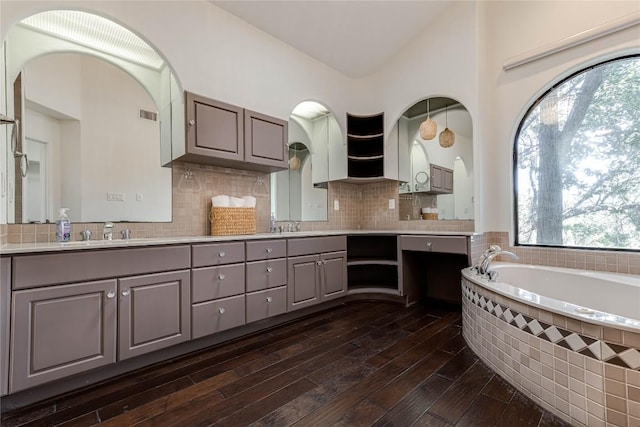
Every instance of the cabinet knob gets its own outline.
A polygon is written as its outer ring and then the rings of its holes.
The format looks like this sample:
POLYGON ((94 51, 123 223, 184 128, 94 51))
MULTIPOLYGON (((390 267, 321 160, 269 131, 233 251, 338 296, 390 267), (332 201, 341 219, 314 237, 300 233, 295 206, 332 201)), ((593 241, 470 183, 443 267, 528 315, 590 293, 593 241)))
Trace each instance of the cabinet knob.
POLYGON ((269 273, 273 271, 273 268, 271 267, 267 267, 266 270, 267 273, 269 273))
POLYGON ((195 125, 195 121, 196 120, 192 119, 188 121, 189 126, 191 126, 195 125))
POLYGON ((220 273, 219 275, 218 273, 218 279, 220 280, 224 280, 226 276, 224 274, 220 273))
POLYGON ((272 248, 266 248, 266 253, 271 253, 272 252, 272 248))
POLYGON ((326 265, 327 263, 327 261, 325 260, 323 260, 321 261, 323 265, 326 265))
POLYGON ((273 300, 271 296, 270 296, 266 298, 266 302, 269 303, 273 301, 271 300, 273 300))
POLYGON ((223 251, 220 251, 219 254, 220 257, 223 257, 227 254, 223 251))
POLYGON ((129 289, 126 289, 122 291, 121 294, 122 296, 127 297, 130 293, 129 289))
POLYGON ((115 292, 113 291, 108 291, 106 295, 108 299, 113 299, 115 296, 115 292))
POLYGON ((218 310, 219 314, 224 314, 226 310, 224 309, 226 308, 220 307, 218 310))
POLYGON ((316 261, 316 263, 319 267, 320 266, 322 265, 322 261, 316 261))
POLYGON ((427 242, 427 247, 430 251, 432 248, 432 242, 427 242))

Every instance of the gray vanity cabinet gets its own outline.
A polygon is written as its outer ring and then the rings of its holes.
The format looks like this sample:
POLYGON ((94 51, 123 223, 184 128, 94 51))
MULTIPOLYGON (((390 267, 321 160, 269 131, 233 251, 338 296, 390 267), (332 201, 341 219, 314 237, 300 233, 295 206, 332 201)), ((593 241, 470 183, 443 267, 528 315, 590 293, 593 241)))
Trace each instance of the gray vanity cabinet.
POLYGON ((287 279, 286 240, 276 240, 254 241, 246 242, 246 255, 247 259, 246 268, 246 318, 248 323, 260 320, 287 312, 287 279))
POLYGON ((323 301, 346 295, 347 290, 346 249, 346 236, 341 236, 292 239, 288 240, 288 303, 290 311, 313 305, 323 301))
POLYGON ((430 189, 429 193, 436 194, 449 194, 453 193, 453 170, 448 168, 432 164, 430 166, 430 189))
POLYGON ((190 274, 188 270, 174 272, 153 274, 120 279, 118 285, 119 322, 118 339, 118 360, 126 359, 190 340, 191 332, 190 311, 191 307, 190 288, 190 274))
POLYGON ((11 393, 112 363, 116 362, 117 283, 115 279, 72 284, 17 291, 13 293, 10 382, 9 389, 11 393))
POLYGON ((8 392, 9 354, 9 330, 10 320, 11 264, 11 258, 1 258, 0 261, 0 396, 5 396, 8 392))
POLYGON ((192 283, 191 308, 192 338, 198 338, 246 324, 245 309, 245 242, 229 242, 224 243, 193 245, 192 250, 192 283))

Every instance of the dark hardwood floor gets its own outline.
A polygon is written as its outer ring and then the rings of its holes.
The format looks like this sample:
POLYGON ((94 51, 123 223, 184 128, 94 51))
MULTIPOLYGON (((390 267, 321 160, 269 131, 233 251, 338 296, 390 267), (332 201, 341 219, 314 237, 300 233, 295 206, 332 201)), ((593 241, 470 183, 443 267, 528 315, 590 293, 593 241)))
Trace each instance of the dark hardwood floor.
POLYGON ((498 377, 467 348, 461 334, 460 311, 432 304, 403 308, 396 304, 377 302, 352 302, 275 329, 149 367, 106 382, 2 415, 1 426, 87 426, 97 424, 108 426, 284 426, 293 424, 303 426, 562 426, 568 425, 537 406, 498 377))

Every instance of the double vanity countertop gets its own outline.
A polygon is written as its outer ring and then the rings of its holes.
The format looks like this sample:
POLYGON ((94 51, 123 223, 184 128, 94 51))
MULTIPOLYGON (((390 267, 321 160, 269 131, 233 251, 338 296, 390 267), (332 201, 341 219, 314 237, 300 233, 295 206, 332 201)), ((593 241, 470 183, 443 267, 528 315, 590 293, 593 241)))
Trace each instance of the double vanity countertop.
POLYGON ((343 235, 422 235, 445 236, 472 236, 477 235, 481 233, 469 232, 435 231, 421 230, 329 230, 327 231, 308 231, 273 233, 261 233, 249 235, 169 237, 147 238, 134 238, 127 240, 119 239, 113 240, 74 241, 62 243, 10 243, 0 247, 0 255, 23 254, 43 252, 54 252, 76 250, 83 250, 163 245, 201 243, 211 243, 233 241, 240 241, 291 238, 298 238, 343 235))

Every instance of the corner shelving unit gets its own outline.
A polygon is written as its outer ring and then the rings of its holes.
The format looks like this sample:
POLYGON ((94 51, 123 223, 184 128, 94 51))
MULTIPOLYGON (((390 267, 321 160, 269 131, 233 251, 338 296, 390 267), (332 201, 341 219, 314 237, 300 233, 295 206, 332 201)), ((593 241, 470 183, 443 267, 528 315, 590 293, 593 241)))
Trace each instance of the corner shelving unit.
POLYGON ((398 285, 398 266, 397 235, 348 235, 347 240, 348 294, 373 292, 401 296, 398 285))
POLYGON ((378 181, 384 179, 384 113, 364 116, 359 115, 347 114, 347 150, 348 180, 355 182, 369 182, 378 181))

